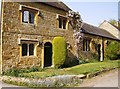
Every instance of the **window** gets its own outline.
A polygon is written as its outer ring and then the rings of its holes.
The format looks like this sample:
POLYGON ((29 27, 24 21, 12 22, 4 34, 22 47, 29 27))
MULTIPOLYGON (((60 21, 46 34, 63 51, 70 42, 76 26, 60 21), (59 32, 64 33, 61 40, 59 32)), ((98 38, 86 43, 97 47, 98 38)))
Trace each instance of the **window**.
POLYGON ((83 42, 83 51, 90 51, 90 40, 86 39, 84 39, 83 42))
POLYGON ((31 24, 37 24, 36 19, 36 17, 41 15, 41 11, 37 8, 29 6, 24 5, 20 5, 19 8, 20 13, 21 17, 21 22, 31 24))
POLYGON ((34 44, 29 44, 29 55, 34 55, 34 44))
POLYGON ((63 29, 67 29, 67 18, 60 16, 59 17, 59 28, 63 29))
POLYGON ((27 56, 27 49, 28 51, 27 47, 28 48, 27 45, 28 44, 22 44, 22 56, 27 56))
POLYGON ((35 16, 34 12, 25 10, 23 10, 22 13, 22 22, 27 23, 35 24, 34 23, 35 16))
POLYGON ((34 56, 34 44, 28 44, 24 43, 23 45, 22 43, 22 56, 34 56))

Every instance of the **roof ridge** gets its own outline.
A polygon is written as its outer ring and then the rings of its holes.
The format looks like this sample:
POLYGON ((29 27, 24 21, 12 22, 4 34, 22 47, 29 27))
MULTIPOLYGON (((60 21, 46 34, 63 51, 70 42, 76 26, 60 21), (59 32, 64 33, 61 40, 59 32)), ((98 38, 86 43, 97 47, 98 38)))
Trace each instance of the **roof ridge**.
POLYGON ((39 0, 37 1, 47 5, 61 9, 65 11, 67 11, 71 10, 67 5, 60 0, 54 0, 53 2, 49 0, 47 0, 51 2, 46 2, 48 1, 43 2, 42 0, 39 0))
POLYGON ((120 31, 120 28, 117 26, 109 22, 107 22, 116 28, 120 31))
POLYGON ((104 29, 102 29, 98 27, 84 22, 83 26, 82 27, 82 33, 88 33, 86 34, 96 35, 102 37, 111 39, 118 40, 120 41, 120 39, 117 38, 110 33, 104 29))

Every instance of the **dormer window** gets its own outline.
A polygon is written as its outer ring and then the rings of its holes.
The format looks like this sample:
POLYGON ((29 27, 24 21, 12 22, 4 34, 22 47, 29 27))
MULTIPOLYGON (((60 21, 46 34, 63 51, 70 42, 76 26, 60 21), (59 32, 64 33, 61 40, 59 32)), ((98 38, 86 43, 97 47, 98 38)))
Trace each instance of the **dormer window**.
POLYGON ((24 10, 22 13, 22 22, 27 23, 29 23, 34 24, 35 14, 32 12, 24 10))
POLYGON ((68 24, 68 21, 66 17, 61 16, 60 15, 58 19, 59 21, 59 28, 63 29, 67 29, 68 27, 67 28, 68 24))

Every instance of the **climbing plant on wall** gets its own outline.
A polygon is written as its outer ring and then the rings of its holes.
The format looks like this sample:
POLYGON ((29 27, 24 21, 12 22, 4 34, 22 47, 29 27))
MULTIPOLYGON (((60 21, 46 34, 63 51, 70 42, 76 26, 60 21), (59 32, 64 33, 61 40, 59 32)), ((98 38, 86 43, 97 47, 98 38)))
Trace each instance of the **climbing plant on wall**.
POLYGON ((69 18, 70 23, 74 30, 74 34, 73 35, 75 42, 76 55, 77 59, 78 57, 79 59, 78 54, 80 41, 83 37, 83 33, 82 35, 81 32, 80 32, 83 24, 84 24, 82 21, 81 17, 79 13, 80 12, 69 11, 69 13, 67 15, 69 18))

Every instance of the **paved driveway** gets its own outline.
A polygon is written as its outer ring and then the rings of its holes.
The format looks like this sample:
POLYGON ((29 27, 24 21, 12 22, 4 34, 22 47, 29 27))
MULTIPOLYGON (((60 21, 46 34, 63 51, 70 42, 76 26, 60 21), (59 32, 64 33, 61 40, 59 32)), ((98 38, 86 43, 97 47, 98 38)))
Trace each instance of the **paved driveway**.
MULTIPOLYGON (((93 78, 84 80, 84 82, 78 87, 118 87, 118 77, 119 77, 120 80, 120 76, 118 76, 118 71, 118 69, 116 69, 111 71, 110 71, 106 73, 100 75, 93 78)), ((120 68, 119 71, 120 73, 120 68)))

